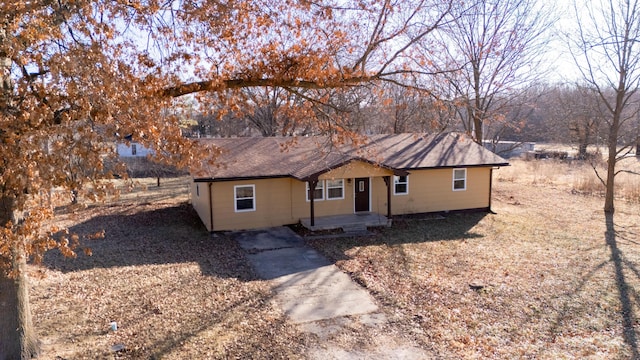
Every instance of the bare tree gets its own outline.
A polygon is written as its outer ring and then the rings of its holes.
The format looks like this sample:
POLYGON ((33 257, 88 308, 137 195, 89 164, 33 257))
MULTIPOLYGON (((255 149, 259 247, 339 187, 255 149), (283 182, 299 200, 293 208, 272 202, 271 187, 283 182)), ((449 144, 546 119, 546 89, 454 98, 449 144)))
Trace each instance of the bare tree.
POLYGON ((197 123, 197 136, 202 137, 220 137, 243 136, 250 136, 250 125, 246 119, 237 117, 233 114, 218 115, 214 110, 214 113, 203 113, 195 115, 195 119, 197 123))
MULTIPOLYGON (((600 126, 603 121, 602 116, 603 114, 600 105, 600 99, 594 95, 592 90, 583 86, 578 85, 574 88, 564 89, 558 95, 558 109, 567 123, 571 142, 578 144, 578 159, 586 159, 588 155, 587 151, 589 146, 597 142, 599 134, 600 126)), ((562 121, 562 119, 557 120, 562 121)))
POLYGON ((638 117, 638 104, 633 100, 640 84, 640 29, 640 0, 601 0, 573 5, 577 23, 577 30, 570 39, 570 51, 584 80, 601 101, 606 113, 604 119, 607 129, 607 173, 604 177, 594 168, 598 177, 606 188, 604 209, 605 213, 614 213, 614 187, 616 175, 627 170, 621 169, 617 170, 616 165, 628 155, 635 141, 632 137, 625 139, 625 134, 621 130, 638 117))
MULTIPOLYGON (((535 0, 485 0, 472 3, 459 2, 454 5, 452 20, 438 32, 440 39, 437 69, 458 69, 454 71, 443 71, 438 79, 440 96, 455 103, 459 107, 458 115, 465 130, 480 144, 485 136, 484 129, 487 123, 505 124, 507 111, 512 111, 514 103, 519 102, 526 90, 542 74, 539 70, 547 39, 545 32, 550 29, 553 18, 551 11, 535 0)), ((425 52, 433 52, 433 48, 425 47, 425 52)), ((427 63, 426 67, 435 66, 427 63)))
POLYGON ((385 132, 392 133, 401 133, 409 131, 419 127, 418 123, 424 123, 427 115, 424 110, 426 98, 422 92, 409 88, 390 83, 391 84, 385 84, 384 88, 383 99, 379 110, 383 115, 387 127, 385 132))
POLYGON ((299 121, 296 117, 289 116, 289 109, 303 106, 300 98, 294 94, 282 88, 276 87, 266 87, 264 88, 246 89, 242 91, 246 97, 243 107, 245 116, 249 123, 259 130, 264 137, 280 135, 281 136, 292 135, 296 133, 296 129, 299 121))

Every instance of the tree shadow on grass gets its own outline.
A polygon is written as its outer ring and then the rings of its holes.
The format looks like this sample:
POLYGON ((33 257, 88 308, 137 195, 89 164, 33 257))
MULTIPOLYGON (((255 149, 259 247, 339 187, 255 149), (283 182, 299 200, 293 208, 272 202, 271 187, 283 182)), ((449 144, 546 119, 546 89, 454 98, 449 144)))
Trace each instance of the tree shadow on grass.
MULTIPOLYGON (((88 234, 105 230, 105 238, 85 241, 81 244, 91 248, 93 255, 89 256, 79 253, 77 258, 64 258, 57 250, 46 254, 43 265, 64 273, 79 272, 74 276, 79 282, 92 281, 93 276, 86 277, 81 274, 85 270, 116 269, 112 274, 99 279, 108 282, 111 275, 115 281, 98 288, 88 286, 86 292, 77 294, 83 302, 91 301, 96 303, 79 305, 75 298, 66 300, 70 307, 83 306, 94 309, 92 313, 79 318, 77 325, 65 335, 86 342, 72 357, 89 358, 124 357, 129 358, 161 358, 169 355, 187 358, 202 355, 197 351, 206 351, 219 358, 255 358, 257 354, 267 354, 263 358, 275 358, 291 352, 302 352, 308 338, 299 334, 296 328, 289 326, 284 314, 270 310, 273 294, 269 287, 260 282, 247 261, 245 253, 232 237, 220 236, 215 238, 204 228, 191 205, 181 205, 161 208, 157 205, 121 206, 109 208, 106 215, 99 215, 70 228, 71 233, 88 234), (110 345, 121 343, 126 347, 117 353, 90 343, 94 339, 112 338, 110 345), (188 266, 165 267, 143 271, 119 271, 116 267, 184 264, 188 266), (118 321, 118 331, 113 333, 85 322, 104 323, 105 316, 118 321), (198 264, 202 277, 192 275, 188 270, 190 264, 198 264), (155 270, 164 281, 159 284, 152 274, 155 270), (127 283, 131 283, 132 292, 127 292, 127 283), (169 299, 183 299, 185 303, 177 302, 169 299), (149 278, 135 278, 143 274, 149 278)), ((53 326, 58 320, 46 318, 41 326, 53 326)), ((68 341, 61 336, 61 343, 68 341)), ((39 301, 48 301, 45 296, 39 301)))
POLYGON ((391 229, 394 234, 388 237, 391 241, 401 243, 424 242, 458 240, 482 238, 484 236, 471 230, 483 219, 489 214, 483 211, 466 212, 462 211, 443 215, 442 218, 437 218, 429 217, 425 218, 417 217, 401 217, 394 220, 394 227, 391 229))
POLYGON ((249 281, 256 278, 246 261, 244 254, 235 241, 223 236, 215 238, 205 229, 192 207, 186 204, 156 209, 152 207, 148 210, 138 210, 134 207, 123 206, 121 212, 113 211, 105 215, 98 215, 69 229, 70 233, 82 236, 104 231, 104 238, 81 240, 81 247, 88 247, 93 255, 88 256, 79 250, 76 258, 65 258, 56 250, 46 253, 42 263, 51 269, 68 272, 98 268, 106 268, 155 264, 165 264, 194 262, 198 263, 204 275, 213 275, 221 277, 231 277, 249 281))
MULTIPOLYGON (((592 281, 596 274, 606 268, 609 264, 613 265, 613 277, 617 294, 618 301, 620 305, 619 315, 622 327, 622 331, 623 339, 631 354, 631 358, 636 359, 640 359, 640 352, 638 348, 638 340, 636 331, 634 325, 636 322, 636 315, 634 311, 634 303, 640 303, 640 296, 625 275, 626 268, 640 280, 640 272, 634 263, 625 258, 624 253, 619 246, 622 242, 627 242, 631 244, 637 244, 637 242, 627 238, 627 235, 634 234, 622 228, 616 229, 616 225, 614 221, 614 214, 609 213, 605 213, 605 220, 606 228, 604 236, 606 245, 610 253, 610 258, 600 263, 596 266, 584 276, 570 295, 572 297, 583 291, 588 282, 592 281)), ((571 316, 572 306, 573 301, 568 299, 559 314, 550 330, 550 334, 554 342, 556 336, 561 333, 560 329, 564 320, 571 316)))
MULTIPOLYGON (((617 234, 614 221, 614 215, 611 213, 605 213, 606 226, 605 239, 611 253, 611 260, 614 266, 614 275, 621 307, 621 314, 623 330, 623 337, 625 342, 630 349, 632 354, 632 358, 636 359, 640 358, 640 353, 638 349, 638 341, 636 332, 634 326, 636 316, 634 313, 631 295, 635 290, 631 287, 625 277, 624 270, 625 265, 624 254, 618 246, 617 234)), ((632 270, 638 277, 638 273, 633 266, 632 270)))
POLYGON ((392 227, 375 230, 375 235, 366 237, 351 237, 347 236, 333 239, 306 240, 310 245, 320 250, 335 261, 347 259, 345 253, 348 249, 355 247, 378 245, 396 246, 406 244, 445 241, 454 241, 479 239, 484 236, 471 230, 489 214, 485 212, 460 212, 449 214, 442 218, 430 216, 426 217, 406 217, 394 218, 392 227))

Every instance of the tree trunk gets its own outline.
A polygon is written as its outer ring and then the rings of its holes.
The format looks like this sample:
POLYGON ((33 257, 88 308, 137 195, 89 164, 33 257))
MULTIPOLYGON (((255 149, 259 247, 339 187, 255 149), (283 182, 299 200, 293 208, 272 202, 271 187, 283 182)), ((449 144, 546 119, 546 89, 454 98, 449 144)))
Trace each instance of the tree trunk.
POLYGON ((619 129, 621 108, 622 98, 622 92, 619 90, 617 98, 616 108, 613 114, 613 118, 609 128, 609 132, 607 146, 608 144, 607 169, 607 177, 606 184, 604 212, 613 214, 615 212, 614 203, 614 193, 615 177, 616 175, 615 170, 617 159, 617 145, 619 129))
POLYGON ((473 119, 475 135, 475 140, 478 144, 483 145, 484 136, 483 132, 484 118, 484 111, 485 109, 482 102, 481 95, 480 79, 481 73, 480 67, 478 58, 472 61, 473 71, 474 99, 474 106, 471 113, 473 115, 473 119))
POLYGON ((614 213, 615 210, 614 205, 614 195, 615 173, 616 158, 617 144, 616 140, 617 138, 617 132, 612 140, 612 135, 610 135, 609 140, 608 148, 607 173, 605 196, 605 202, 604 209, 605 213, 614 213))
POLYGON ((474 116, 475 139, 475 140, 478 144, 483 145, 483 136, 484 138, 483 129, 483 120, 478 116, 474 116))
MULTIPOLYGON (((26 255, 23 248, 11 242, 11 238, 1 237, 0 242, 8 242, 12 253, 4 257, 0 257, 0 265, 6 265, 6 267, 0 266, 0 360, 29 359, 37 356, 39 352, 39 344, 32 323, 28 292, 28 280, 26 272, 26 255), (14 277, 9 277, 7 270, 13 271, 14 277)), ((13 82, 11 78, 11 72, 12 60, 4 51, 0 51, 0 108, 3 112, 11 105, 12 101, 13 82)), ((21 220, 16 211, 15 199, 9 196, 3 196, 0 191, 0 227, 4 227, 10 221, 15 225, 21 220)), ((0 28, 0 45, 6 45, 8 35, 5 23, 0 28)), ((0 189, 4 191, 4 184, 1 185, 0 189)), ((4 173, 4 169, 0 169, 0 173, 4 173)), ((5 142, 4 137, 0 141, 5 142)))
MULTIPOLYGON (((5 267, 0 269, 0 360, 29 359, 37 356, 39 352, 39 344, 32 323, 32 319, 29 302, 28 287, 28 279, 26 271, 26 256, 21 248, 13 244, 10 257, 1 257, 0 262, 4 263, 14 273, 16 277, 9 277, 5 267)), ((13 199, 9 197, 0 198, 0 224, 4 225, 10 222, 16 223, 21 219, 16 212, 13 199)), ((11 241, 11 239, 2 239, 2 241, 11 241)))
POLYGON ((12 260, 14 268, 17 272, 16 278, 10 278, 4 271, 0 271, 0 312, 2 315, 0 318, 0 360, 29 359, 36 357, 39 353, 39 343, 33 326, 29 302, 28 287, 28 279, 26 273, 26 262, 24 256, 19 256, 18 252, 14 250, 14 255, 12 260))
POLYGON ((79 190, 75 189, 74 188, 71 192, 71 203, 74 205, 78 204, 78 202, 79 190))
POLYGON ((588 157, 587 153, 588 145, 588 139, 581 139, 580 141, 577 158, 580 160, 586 160, 588 157))

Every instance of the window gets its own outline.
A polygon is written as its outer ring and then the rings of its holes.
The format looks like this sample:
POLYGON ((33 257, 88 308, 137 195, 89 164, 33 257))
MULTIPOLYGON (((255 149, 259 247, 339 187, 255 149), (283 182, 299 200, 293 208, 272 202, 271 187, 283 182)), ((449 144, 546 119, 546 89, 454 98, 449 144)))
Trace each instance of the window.
POLYGON ((199 189, 199 184, 196 184, 196 196, 198 197, 200 196, 199 189))
POLYGON ((467 175, 466 169, 453 169, 453 191, 461 191, 466 190, 466 173, 467 175))
POLYGON ((343 179, 340 179, 336 180, 327 180, 326 182, 327 192, 326 196, 328 200, 339 199, 344 199, 344 181, 343 179))
POLYGON ((234 187, 235 199, 234 204, 236 212, 240 212, 255 211, 255 185, 238 185, 234 187))
POLYGON ((137 153, 137 145, 135 144, 131 144, 131 149, 132 155, 136 155, 137 153))
POLYGON ((408 194, 408 176, 394 176, 394 195, 404 195, 408 194))
MULTIPOLYGON (((324 200, 324 190, 323 186, 325 181, 319 180, 315 188, 314 195, 314 200, 324 200)), ((310 202, 310 195, 309 197, 310 191, 309 182, 306 182, 306 200, 310 202)))

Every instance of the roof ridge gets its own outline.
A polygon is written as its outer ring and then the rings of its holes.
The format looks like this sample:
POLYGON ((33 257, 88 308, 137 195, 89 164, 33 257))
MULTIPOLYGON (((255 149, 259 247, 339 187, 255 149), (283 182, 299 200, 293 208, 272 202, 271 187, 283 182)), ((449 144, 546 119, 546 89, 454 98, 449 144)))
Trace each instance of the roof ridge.
POLYGON ((409 133, 364 135, 369 141, 365 144, 352 143, 336 144, 330 136, 298 136, 219 138, 207 138, 202 143, 206 146, 215 146, 225 150, 215 161, 223 166, 202 167, 202 173, 209 175, 199 179, 233 179, 259 177, 289 177, 304 179, 321 174, 356 160, 391 169, 403 170, 467 166, 492 166, 509 165, 506 161, 473 141, 457 141, 461 139, 472 140, 464 134, 456 132, 430 133, 409 133))

